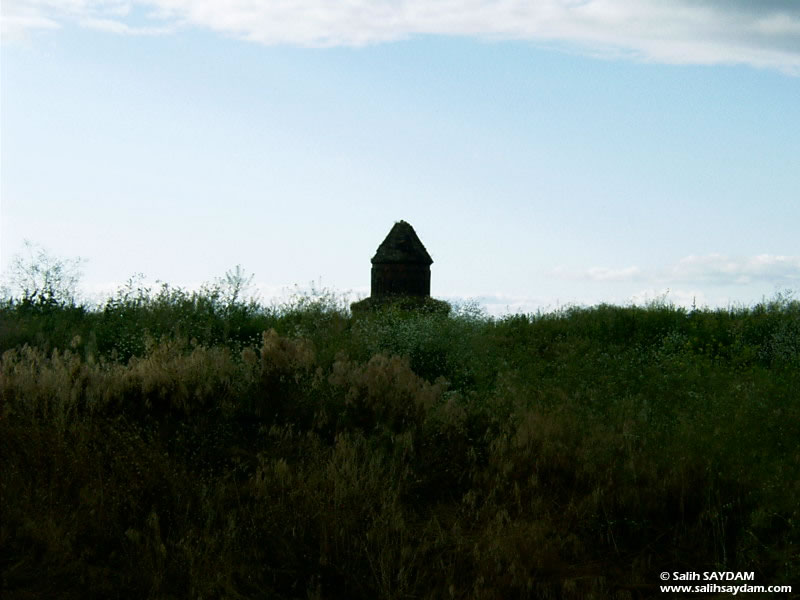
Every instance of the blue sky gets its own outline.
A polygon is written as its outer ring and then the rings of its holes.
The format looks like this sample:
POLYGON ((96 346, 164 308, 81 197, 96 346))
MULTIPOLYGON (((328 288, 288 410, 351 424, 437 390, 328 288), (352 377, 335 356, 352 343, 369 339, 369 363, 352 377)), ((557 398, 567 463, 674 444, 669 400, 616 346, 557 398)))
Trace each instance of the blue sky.
POLYGON ((476 298, 493 314, 577 304, 641 302, 664 295, 676 304, 746 305, 800 285, 800 2, 780 2, 607 0, 522 2, 494 0, 231 2, 191 0, 66 0, 61 2, 8 0, 2 4, 0 266, 5 270, 28 238, 62 257, 84 257, 82 286, 88 296, 112 290, 134 274, 192 288, 239 264, 252 273, 264 300, 310 282, 354 295, 368 295, 370 258, 396 219, 410 221, 433 257, 432 294, 440 298, 476 298))

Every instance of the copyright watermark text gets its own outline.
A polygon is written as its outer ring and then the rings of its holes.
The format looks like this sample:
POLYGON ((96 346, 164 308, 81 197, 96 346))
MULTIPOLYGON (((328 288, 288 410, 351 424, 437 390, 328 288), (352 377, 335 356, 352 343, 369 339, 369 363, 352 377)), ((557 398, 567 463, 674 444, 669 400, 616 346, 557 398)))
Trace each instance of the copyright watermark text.
POLYGON ((728 593, 735 595, 742 593, 791 593, 792 587, 787 585, 781 586, 774 586, 754 585, 746 582, 753 582, 755 578, 755 573, 751 571, 704 571, 700 572, 688 571, 665 571, 660 573, 659 577, 661 581, 671 583, 660 585, 660 591, 667 593, 728 593), (686 582, 695 582, 690 585, 686 582))

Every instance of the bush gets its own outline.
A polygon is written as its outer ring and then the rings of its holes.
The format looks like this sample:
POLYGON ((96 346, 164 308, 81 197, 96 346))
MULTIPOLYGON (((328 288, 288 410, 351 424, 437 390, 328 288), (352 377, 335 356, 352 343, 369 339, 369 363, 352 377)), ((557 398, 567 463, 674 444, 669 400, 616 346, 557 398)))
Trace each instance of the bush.
POLYGON ((0 579, 5 597, 459 598, 619 598, 656 594, 660 570, 756 570, 757 583, 786 584, 800 576, 797 521, 800 510, 800 371, 797 367, 798 303, 784 299, 748 309, 687 312, 669 307, 598 307, 493 320, 467 307, 445 314, 391 309, 353 316, 333 296, 312 297, 270 310, 207 290, 193 293, 164 286, 155 293, 131 284, 99 309, 5 301, 0 321, 0 514, 0 579))

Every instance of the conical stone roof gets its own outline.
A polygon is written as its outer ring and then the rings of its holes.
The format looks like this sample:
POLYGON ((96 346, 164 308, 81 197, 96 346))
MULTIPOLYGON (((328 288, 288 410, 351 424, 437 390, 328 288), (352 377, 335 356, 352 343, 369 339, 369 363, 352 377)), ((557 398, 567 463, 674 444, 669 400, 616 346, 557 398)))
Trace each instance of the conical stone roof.
POLYGON ((411 225, 404 221, 396 222, 387 236, 378 248, 375 255, 371 260, 372 264, 412 264, 431 265, 433 261, 411 225))

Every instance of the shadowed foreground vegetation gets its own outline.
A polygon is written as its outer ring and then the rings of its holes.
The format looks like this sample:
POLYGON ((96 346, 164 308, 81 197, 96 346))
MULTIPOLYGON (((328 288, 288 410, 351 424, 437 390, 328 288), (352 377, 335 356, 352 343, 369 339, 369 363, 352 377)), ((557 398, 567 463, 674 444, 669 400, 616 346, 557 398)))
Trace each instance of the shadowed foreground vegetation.
POLYGON ((7 300, 0 310, 0 580, 6 598, 655 598, 661 571, 755 571, 755 585, 800 583, 800 303, 782 298, 749 309, 689 312, 669 306, 572 308, 555 313, 492 319, 464 307, 450 315, 386 311, 352 317, 331 295, 306 297, 276 310, 223 297, 218 290, 191 293, 166 287, 155 293, 127 288, 98 309, 45 299, 7 300))

